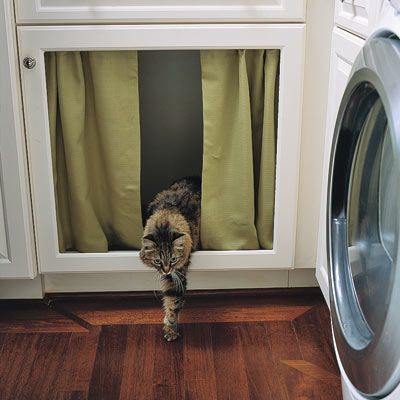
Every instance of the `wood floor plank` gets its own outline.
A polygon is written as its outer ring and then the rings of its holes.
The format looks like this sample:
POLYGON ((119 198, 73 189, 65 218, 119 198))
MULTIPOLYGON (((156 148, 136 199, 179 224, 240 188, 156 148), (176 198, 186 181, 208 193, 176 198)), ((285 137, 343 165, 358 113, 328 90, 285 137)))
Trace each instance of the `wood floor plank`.
POLYGON ((314 364, 307 361, 301 360, 281 360, 282 363, 301 372, 306 375, 316 380, 328 382, 334 385, 340 386, 340 377, 314 364))
POLYGON ((54 398, 54 383, 59 372, 59 367, 63 362, 71 336, 71 334, 61 333, 47 334, 40 335, 37 348, 36 356, 29 372, 29 377, 25 384, 21 385, 18 381, 18 394, 15 394, 15 399, 24 398, 51 400, 54 398))
POLYGON ((156 356, 155 351, 155 343, 156 337, 160 332, 155 325, 132 325, 128 327, 127 338, 127 343, 124 361, 120 396, 120 400, 130 400, 134 399, 141 400, 145 400, 152 399, 153 393, 153 382, 154 360, 156 356))
POLYGON ((100 327, 93 327, 88 333, 78 333, 72 334, 67 349, 65 357, 62 364, 56 381, 54 384, 60 392, 67 391, 80 393, 81 392, 88 393, 97 350, 100 331, 100 327))
POLYGON ((304 360, 310 362, 323 368, 332 373, 338 375, 338 371, 333 348, 326 339, 318 319, 318 311, 315 309, 312 310, 302 315, 294 320, 293 324, 299 344, 304 360))
MULTIPOLYGON (((261 305, 257 306, 251 305, 233 306, 227 307, 218 305, 198 308, 190 307, 185 307, 182 312, 180 319, 181 323, 214 323, 227 322, 290 321, 298 317, 311 309, 311 306, 298 306, 294 305, 282 306, 261 305)), ((94 304, 83 305, 69 304, 63 304, 63 307, 68 309, 85 321, 92 325, 131 324, 161 324, 163 319, 163 313, 161 305, 143 308, 126 305, 98 306, 94 304)))
POLYGON ((0 333, 40 333, 83 332, 87 332, 87 329, 58 313, 50 308, 45 304, 41 302, 26 303, 0 302, 0 333))
POLYGON ((250 397, 253 400, 258 400, 270 399, 279 400, 287 398, 285 390, 280 383, 271 352, 271 349, 264 323, 247 323, 240 323, 240 334, 249 389, 250 397))
POLYGON ((217 399, 227 399, 231 400, 238 399, 245 400, 250 399, 250 397, 247 379, 239 333, 239 327, 235 324, 226 324, 220 323, 213 324, 211 329, 212 333, 213 350, 215 370, 217 385, 217 399))
POLYGON ((209 400, 217 398, 217 385, 214 367, 213 350, 213 346, 211 334, 211 328, 209 324, 188 324, 182 326, 184 346, 183 350, 184 354, 183 367, 184 372, 185 400, 209 400))
POLYGON ((163 336, 161 326, 156 329, 155 342, 155 349, 153 377, 153 399, 174 400, 184 399, 184 382, 183 359, 183 342, 182 338, 172 342, 166 342, 163 336))
POLYGON ((4 343, 0 355, 0 386, 1 400, 17 399, 18 391, 29 384, 30 384, 31 380, 30 372, 36 356, 40 335, 34 334, 7 334, 4 339, 4 343))
POLYGON ((85 301, 66 296, 62 297, 62 307, 48 308, 44 302, 2 302, 4 314, 0 314, 0 400, 81 400, 85 399, 154 400, 215 400, 254 400, 342 400, 338 369, 334 357, 330 327, 329 312, 323 302, 323 298, 314 291, 311 296, 292 295, 288 293, 272 292, 267 295, 247 291, 244 296, 205 296, 200 294, 188 299, 181 318, 181 339, 168 344, 162 337, 162 325, 163 313, 160 302, 154 298, 134 300, 125 296, 112 296, 112 300, 85 301))
POLYGON ((141 325, 146 324, 162 324, 164 314, 161 304, 155 304, 151 306, 141 307, 137 305, 121 304, 100 304, 94 303, 84 304, 67 304, 69 303, 61 305, 66 309, 78 316, 78 317, 92 325, 118 325, 137 324, 141 325))
POLYGON ((86 400, 87 396, 87 393, 83 391, 59 391, 61 392, 57 392, 56 397, 55 396, 54 400, 86 400))
POLYGON ((301 372, 294 369, 282 363, 282 360, 292 359, 293 360, 303 360, 294 329, 291 322, 268 322, 264 324, 266 327, 272 354, 275 358, 276 368, 279 374, 280 379, 280 383, 286 390, 288 400, 318 399, 318 393, 313 384, 306 380, 301 372))
POLYGON ((89 394, 88 398, 91 400, 104 399, 118 399, 120 394, 123 366, 123 362, 125 354, 127 342, 127 327, 119 325, 117 326, 103 326, 100 333, 95 361, 89 389, 89 394))

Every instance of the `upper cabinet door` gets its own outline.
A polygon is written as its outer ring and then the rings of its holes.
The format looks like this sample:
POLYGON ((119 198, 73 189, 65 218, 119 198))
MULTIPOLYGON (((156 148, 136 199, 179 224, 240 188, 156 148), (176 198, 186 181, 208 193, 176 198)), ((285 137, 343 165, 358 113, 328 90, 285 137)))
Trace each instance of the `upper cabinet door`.
POLYGON ((376 16, 378 4, 382 2, 382 0, 336 0, 335 21, 337 25, 358 35, 367 38, 372 30, 376 21, 376 16))
POLYGON ((332 40, 331 63, 327 117, 325 141, 323 179, 321 199, 320 220, 317 256, 317 278, 328 305, 329 292, 328 265, 326 247, 326 207, 329 165, 333 134, 337 115, 341 100, 344 92, 355 60, 365 42, 366 41, 354 35, 336 27, 333 32, 332 40))
POLYGON ((34 253, 34 246, 28 182, 22 116, 22 104, 19 91, 18 63, 16 53, 16 41, 14 32, 11 2, 0 2, 0 9, 0 77, 0 91, 1 95, 0 112, 0 248, 0 278, 33 278, 36 274, 36 263, 34 253))
POLYGON ((170 22, 253 22, 261 21, 265 22, 301 21, 305 21, 305 0, 168 0, 154 0, 150 1, 142 0, 98 0, 94 2, 90 0, 39 0, 33 1, 15 0, 17 23, 21 24, 42 23, 97 23, 170 22))

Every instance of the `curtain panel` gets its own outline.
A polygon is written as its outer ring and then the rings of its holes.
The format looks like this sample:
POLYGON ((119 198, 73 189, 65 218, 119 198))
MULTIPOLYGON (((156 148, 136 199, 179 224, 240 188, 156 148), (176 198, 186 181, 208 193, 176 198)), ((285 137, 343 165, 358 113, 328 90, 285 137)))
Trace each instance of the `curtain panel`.
MULTIPOLYGON (((141 247, 142 221, 140 186, 140 130, 138 53, 134 51, 97 51, 93 52, 50 52, 45 54, 49 118, 59 244, 60 251, 75 250, 82 252, 105 252, 111 249, 137 249, 141 247)), ((279 50, 200 50, 204 132, 203 153, 201 237, 202 248, 212 250, 273 249, 276 147, 276 130, 279 69, 279 50)))
POLYGON ((273 241, 276 147, 277 88, 279 69, 279 50, 207 50, 201 52, 204 128, 204 143, 202 197, 201 240, 203 248, 216 250, 255 249, 272 249, 273 241))
POLYGON ((140 194, 140 127, 139 116, 137 51, 111 52, 95 52, 62 52, 46 53, 46 68, 49 116, 59 242, 60 252, 71 249, 83 252, 104 252, 115 246, 121 248, 137 248, 141 247, 142 220, 140 194))

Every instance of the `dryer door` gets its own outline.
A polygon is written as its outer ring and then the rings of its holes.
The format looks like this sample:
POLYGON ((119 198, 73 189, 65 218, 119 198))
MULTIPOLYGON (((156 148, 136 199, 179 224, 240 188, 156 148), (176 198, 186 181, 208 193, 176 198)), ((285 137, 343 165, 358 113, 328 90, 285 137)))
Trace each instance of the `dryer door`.
POLYGON ((389 393, 400 381, 400 269, 399 264, 400 214, 400 41, 396 39, 377 38, 369 40, 358 57, 341 105, 336 125, 331 159, 328 198, 328 250, 330 267, 332 319, 335 339, 340 359, 348 377, 359 391, 368 396, 382 396, 389 393))

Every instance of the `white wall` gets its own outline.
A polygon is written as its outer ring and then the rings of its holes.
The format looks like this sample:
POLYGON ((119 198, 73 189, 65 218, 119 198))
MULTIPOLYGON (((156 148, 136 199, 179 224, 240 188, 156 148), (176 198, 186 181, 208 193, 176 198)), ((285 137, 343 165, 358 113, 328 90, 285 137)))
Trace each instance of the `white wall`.
POLYGON ((196 175, 201 176, 202 167, 203 131, 202 95, 201 82, 200 55, 199 51, 182 50, 178 51, 171 50, 161 51, 139 51, 139 81, 141 132, 141 147, 142 151, 141 170, 142 204, 146 204, 154 198, 155 194, 169 186, 172 181, 185 176, 196 175))

